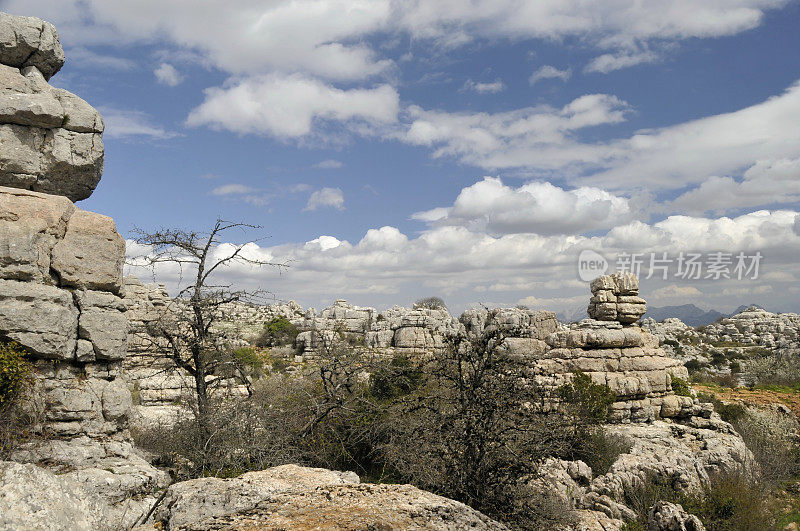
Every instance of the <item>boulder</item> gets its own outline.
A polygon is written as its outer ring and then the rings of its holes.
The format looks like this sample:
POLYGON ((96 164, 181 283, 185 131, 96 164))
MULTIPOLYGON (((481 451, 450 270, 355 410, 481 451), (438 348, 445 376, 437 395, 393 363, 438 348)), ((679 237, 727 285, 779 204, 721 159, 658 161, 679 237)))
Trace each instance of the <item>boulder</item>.
POLYGON ((53 248, 51 268, 58 275, 61 285, 96 290, 108 291, 119 294, 122 287, 122 267, 124 262, 125 248, 125 241, 117 232, 112 218, 78 209, 69 219, 64 237, 53 248))
POLYGON ((72 360, 75 355, 79 311, 74 304, 71 293, 52 286, 7 280, 0 280, 0 334, 19 343, 37 357, 52 359, 72 360))
POLYGON ((648 531, 705 531, 705 527, 698 517, 687 513, 681 505, 663 501, 659 501, 649 510, 647 523, 648 527, 648 531))
POLYGON ((99 113, 81 98, 64 90, 50 86, 46 81, 63 65, 64 57, 55 29, 48 23, 32 17, 21 17, 0 13, 0 185, 66 196, 74 202, 89 197, 100 180, 104 162, 104 148, 101 136, 104 129, 104 123, 99 113))
POLYGON ((22 190, 15 188, 0 187, 0 279, 6 279, 47 283, 52 281, 50 276, 51 256, 53 248, 66 231, 67 223, 76 209, 67 198, 22 190))
POLYGON ((156 511, 150 529, 165 527, 192 530, 229 529, 334 529, 349 530, 372 529, 506 529, 505 527, 463 504, 418 489, 409 485, 382 485, 360 484, 356 474, 286 465, 226 480, 207 478, 193 480, 172 485, 156 511))
POLYGON ((19 68, 30 66, 36 66, 47 80, 64 65, 65 58, 58 34, 54 26, 50 23, 34 17, 16 16, 5 13, 0 13, 0 63, 19 68))
POLYGON ((95 499, 86 496, 78 483, 31 464, 23 464, 5 461, 0 461, 0 529, 52 530, 59 529, 86 530, 106 529, 106 515, 95 499))
POLYGON ((590 286, 592 294, 587 312, 590 318, 601 321, 616 321, 627 324, 636 322, 646 311, 646 301, 638 296, 639 292, 638 278, 633 273, 617 273, 612 275, 604 275, 591 282, 590 286))

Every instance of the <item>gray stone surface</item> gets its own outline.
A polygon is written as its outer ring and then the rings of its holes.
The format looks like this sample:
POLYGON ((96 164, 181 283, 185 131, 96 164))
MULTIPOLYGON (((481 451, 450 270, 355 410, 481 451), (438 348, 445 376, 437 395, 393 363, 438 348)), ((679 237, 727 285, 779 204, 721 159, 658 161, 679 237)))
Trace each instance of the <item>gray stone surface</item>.
POLYGON ((78 209, 69 219, 64 237, 53 248, 51 268, 58 275, 61 285, 66 286, 119 293, 122 286, 122 267, 124 262, 125 244, 124 240, 117 232, 112 218, 78 209))
POLYGON ((17 16, 4 13, 0 13, 0 63, 19 68, 30 66, 36 66, 44 75, 48 79, 62 67, 65 61, 64 53, 55 27, 50 23, 34 17, 17 16))
POLYGON ((74 201, 88 198, 100 180, 104 162, 104 148, 101 136, 104 129, 104 123, 99 113, 81 98, 64 90, 50 86, 46 81, 63 65, 64 58, 56 31, 50 24, 31 17, 18 17, 0 13, 0 185, 65 196, 74 201))
POLYGON ((96 499, 86 496, 79 484, 69 479, 31 464, 23 464, 0 460, 0 530, 64 530, 89 531, 108 528, 105 524, 107 515, 96 499))
POLYGON ((187 481, 171 486, 164 500, 155 513, 154 521, 172 528, 203 530, 240 528, 307 529, 337 528, 342 529, 505 529, 505 527, 463 504, 405 485, 382 485, 360 484, 356 474, 287 465, 251 473, 229 480, 210 478, 187 481))
POLYGON ((19 343, 37 356, 50 359, 72 360, 75 353, 79 312, 73 303, 72 295, 67 291, 51 286, 8 280, 0 280, 0 334, 19 343))

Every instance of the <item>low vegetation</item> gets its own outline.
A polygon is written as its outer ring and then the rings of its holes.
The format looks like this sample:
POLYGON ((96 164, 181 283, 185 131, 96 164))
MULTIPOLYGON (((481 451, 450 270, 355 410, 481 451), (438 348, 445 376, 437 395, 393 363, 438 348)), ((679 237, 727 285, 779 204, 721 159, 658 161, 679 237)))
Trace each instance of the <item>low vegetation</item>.
POLYGON ((30 417, 31 412, 25 410, 24 396, 31 384, 31 367, 25 356, 25 352, 16 343, 3 340, 0 340, 0 459, 4 459, 30 434, 26 433, 34 422, 30 417))
POLYGON ((550 528, 572 522, 572 510, 551 493, 534 490, 530 483, 544 457, 586 460, 597 474, 603 473, 629 447, 625 442, 605 435, 601 427, 615 396, 606 386, 593 383, 587 375, 576 373, 571 382, 558 390, 566 410, 563 415, 535 415, 529 408, 542 400, 540 389, 529 381, 528 365, 500 354, 493 347, 501 337, 494 335, 478 340, 450 339, 447 348, 423 362, 400 355, 390 360, 373 359, 344 345, 322 353, 318 365, 292 374, 268 373, 254 383, 251 397, 212 408, 201 426, 192 418, 172 427, 153 428, 135 433, 136 443, 158 456, 159 463, 172 468, 180 479, 213 475, 227 477, 289 462, 358 472, 366 482, 406 482, 463 502, 518 529, 550 528))
POLYGON ((284 317, 276 317, 265 324, 264 329, 256 340, 255 344, 259 347, 266 347, 287 346, 293 344, 299 332, 297 327, 284 317))
POLYGON ((446 309, 446 305, 444 300, 442 298, 434 296, 418 299, 413 306, 416 309, 446 309))

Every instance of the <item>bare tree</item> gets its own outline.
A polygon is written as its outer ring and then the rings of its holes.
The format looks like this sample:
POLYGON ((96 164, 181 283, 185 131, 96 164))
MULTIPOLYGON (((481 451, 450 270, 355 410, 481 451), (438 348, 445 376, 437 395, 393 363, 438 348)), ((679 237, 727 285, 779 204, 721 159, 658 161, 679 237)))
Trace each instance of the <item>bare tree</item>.
POLYGON ((211 277, 226 267, 242 264, 258 267, 269 266, 283 267, 284 265, 246 256, 243 252, 247 244, 236 246, 232 252, 222 257, 216 256, 216 249, 225 234, 235 230, 256 229, 260 227, 243 223, 229 222, 218 219, 213 228, 207 233, 173 229, 161 229, 151 233, 135 229, 137 243, 145 246, 149 251, 146 256, 137 258, 138 265, 146 265, 154 268, 166 264, 177 265, 181 270, 191 272, 191 280, 182 286, 172 305, 156 320, 150 323, 148 333, 153 339, 152 350, 169 357, 176 366, 186 371, 193 379, 196 396, 196 414, 202 425, 209 413, 209 387, 220 381, 222 375, 239 376, 244 383, 250 384, 243 368, 232 354, 233 349, 229 340, 214 326, 223 318, 225 309, 232 303, 250 301, 257 298, 261 292, 238 289, 229 284, 217 284, 211 277))

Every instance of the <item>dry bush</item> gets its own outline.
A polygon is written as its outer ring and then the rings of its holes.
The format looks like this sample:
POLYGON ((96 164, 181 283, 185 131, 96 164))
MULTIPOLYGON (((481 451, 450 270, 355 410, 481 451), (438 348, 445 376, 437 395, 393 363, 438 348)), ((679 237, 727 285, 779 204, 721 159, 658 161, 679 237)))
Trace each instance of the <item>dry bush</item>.
POLYGON ((768 489, 741 470, 713 475, 698 491, 686 492, 675 489, 668 479, 652 476, 627 486, 624 493, 626 505, 637 514, 637 521, 628 526, 628 529, 646 529, 649 509, 658 501, 667 501, 680 504, 690 514, 696 515, 702 522, 708 531, 762 531, 773 528, 775 521, 774 515, 776 507, 768 489))
POLYGON ((545 456, 568 454, 574 442, 572 425, 556 415, 536 415, 529 406, 541 401, 542 396, 538 388, 529 381, 528 367, 523 363, 499 353, 493 346, 502 343, 502 334, 494 333, 478 339, 450 338, 446 348, 422 366, 423 382, 416 390, 392 404, 387 415, 388 442, 381 447, 387 463, 400 474, 401 478, 419 487, 465 503, 518 529, 541 529, 569 523, 572 511, 566 502, 543 493, 531 491, 523 479, 536 473, 539 464, 545 456))
POLYGON ((741 415, 731 421, 737 431, 741 436, 759 464, 761 479, 771 485, 776 485, 785 480, 796 478, 800 472, 800 425, 794 415, 788 412, 782 412, 776 409, 763 409, 751 407, 747 407, 741 415))
POLYGON ((773 354, 768 356, 752 358, 742 362, 742 372, 746 373, 753 381, 753 383, 772 385, 778 385, 791 387, 800 384, 800 360, 795 357, 777 355, 773 354))

